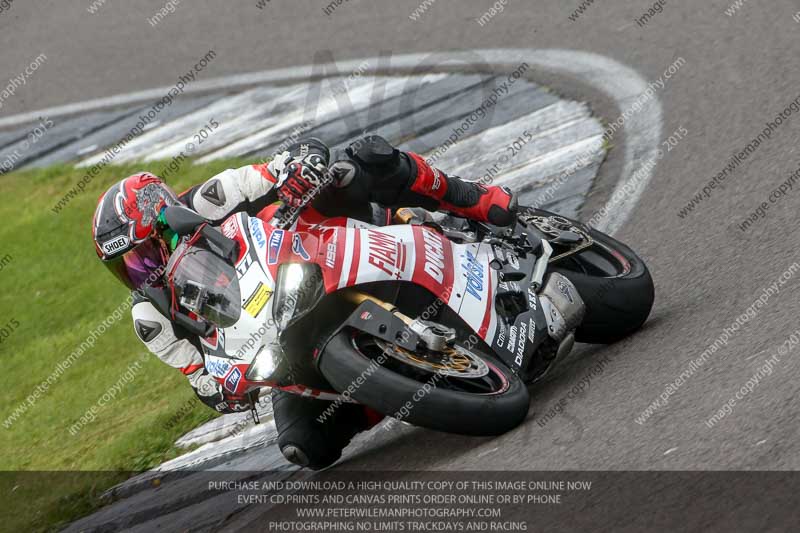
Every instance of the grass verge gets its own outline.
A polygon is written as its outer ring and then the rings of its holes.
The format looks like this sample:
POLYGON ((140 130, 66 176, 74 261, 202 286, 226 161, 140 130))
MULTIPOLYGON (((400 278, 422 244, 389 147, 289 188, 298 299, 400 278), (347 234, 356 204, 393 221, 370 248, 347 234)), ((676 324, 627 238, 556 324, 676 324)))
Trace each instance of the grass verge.
MULTIPOLYGON (((0 321, 0 406, 0 493, 5 498, 3 526, 9 530, 22 531, 50 529, 88 513, 100 503, 95 496, 119 481, 177 455, 173 443, 180 435, 215 415, 207 407, 190 399, 193 395, 185 377, 150 354, 134 334, 129 309, 97 338, 96 343, 79 357, 16 419, 10 418, 19 405, 28 404, 28 398, 89 335, 124 302, 129 293, 97 260, 91 238, 91 221, 97 199, 112 183, 139 170, 164 168, 163 162, 104 167, 94 180, 57 215, 50 209, 84 174, 85 170, 64 165, 0 175, 0 321), (99 406, 100 399, 127 373, 133 377, 118 389, 113 399, 99 406), (95 406, 95 417, 78 431, 68 430, 95 406)), ((170 185, 179 192, 225 169, 247 164, 236 158, 195 166, 185 165, 170 185)))

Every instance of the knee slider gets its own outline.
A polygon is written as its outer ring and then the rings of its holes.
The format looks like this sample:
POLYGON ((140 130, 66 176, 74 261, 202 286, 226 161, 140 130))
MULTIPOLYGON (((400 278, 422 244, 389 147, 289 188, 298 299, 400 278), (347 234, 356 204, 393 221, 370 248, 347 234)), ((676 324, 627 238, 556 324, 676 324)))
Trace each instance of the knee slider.
POLYGON ((346 152, 353 158, 368 167, 383 168, 397 165, 399 161, 399 151, 394 147, 383 137, 376 135, 369 135, 350 144, 346 152))
POLYGON ((342 454, 344 446, 330 440, 324 432, 318 431, 305 432, 289 431, 279 435, 277 443, 282 454, 286 460, 299 466, 317 470, 327 467, 338 461, 342 454))
POLYGON ((281 448, 281 451, 287 461, 302 467, 308 466, 311 462, 305 452, 298 447, 292 444, 288 444, 281 448))
POLYGON ((390 144, 385 138, 377 135, 369 135, 352 143, 346 151, 352 161, 356 163, 362 173, 363 180, 368 186, 371 200, 382 205, 395 205, 403 190, 409 187, 415 176, 416 170, 412 160, 404 153, 390 144))

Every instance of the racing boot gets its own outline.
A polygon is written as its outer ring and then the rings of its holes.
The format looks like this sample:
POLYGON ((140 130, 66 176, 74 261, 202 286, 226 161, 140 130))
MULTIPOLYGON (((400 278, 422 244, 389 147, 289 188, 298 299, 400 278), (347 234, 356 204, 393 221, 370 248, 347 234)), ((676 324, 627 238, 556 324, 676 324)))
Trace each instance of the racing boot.
MULTIPOLYGON (((355 141, 346 150, 346 155, 333 165, 333 169, 342 176, 340 183, 348 189, 357 189, 361 192, 353 196, 365 198, 384 206, 396 207, 421 207, 430 211, 448 211, 458 216, 499 226, 508 226, 514 221, 517 205, 516 197, 507 189, 495 186, 485 186, 449 176, 431 166, 420 156, 411 152, 401 152, 381 136, 371 135, 355 141)), ((350 206, 359 202, 348 202, 350 206)))
POLYGON ((481 184, 467 181, 455 176, 448 176, 440 170, 430 165, 420 156, 412 152, 404 154, 413 162, 412 176, 409 182, 409 190, 414 193, 432 198, 438 201, 437 210, 446 211, 462 217, 499 226, 509 226, 514 220, 517 208, 517 198, 507 188, 496 186, 485 186, 481 184))

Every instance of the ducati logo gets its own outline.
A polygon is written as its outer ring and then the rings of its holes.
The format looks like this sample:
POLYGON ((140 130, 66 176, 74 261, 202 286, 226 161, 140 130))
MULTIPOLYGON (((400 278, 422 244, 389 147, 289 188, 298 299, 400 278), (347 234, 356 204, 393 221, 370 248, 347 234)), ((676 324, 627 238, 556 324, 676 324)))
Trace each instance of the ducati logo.
POLYGON ((437 283, 442 283, 444 279, 445 260, 444 249, 441 238, 432 231, 427 230, 423 230, 422 233, 424 245, 424 255, 425 259, 424 268, 424 272, 431 276, 437 283))

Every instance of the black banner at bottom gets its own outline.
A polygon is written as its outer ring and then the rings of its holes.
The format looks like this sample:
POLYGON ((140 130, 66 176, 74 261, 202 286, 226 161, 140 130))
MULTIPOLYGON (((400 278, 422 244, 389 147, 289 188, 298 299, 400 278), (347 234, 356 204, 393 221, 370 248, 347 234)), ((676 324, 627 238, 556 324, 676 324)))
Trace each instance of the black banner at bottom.
MULTIPOLYGON (((72 525, 76 531, 113 531, 139 526, 159 527, 163 530, 240 530, 286 532, 347 532, 370 531, 430 532, 449 531, 674 531, 794 531, 800 522, 800 474, 795 472, 528 472, 490 471, 486 472, 404 471, 363 472, 334 469, 322 472, 294 471, 258 472, 193 472, 151 477, 108 498, 111 503, 72 525)), ((78 476, 84 481, 95 474, 100 480, 109 473, 74 473, 0 472, 0 487, 5 496, 5 511, 37 513, 28 504, 37 490, 52 490, 78 476)))

